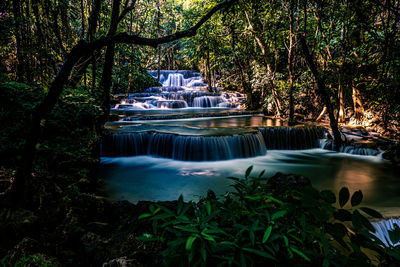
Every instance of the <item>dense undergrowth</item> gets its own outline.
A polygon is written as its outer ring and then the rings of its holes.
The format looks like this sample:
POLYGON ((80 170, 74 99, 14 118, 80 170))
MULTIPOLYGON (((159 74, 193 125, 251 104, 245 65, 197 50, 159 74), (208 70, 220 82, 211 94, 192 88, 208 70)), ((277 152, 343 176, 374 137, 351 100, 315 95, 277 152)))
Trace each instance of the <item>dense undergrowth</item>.
MULTIPOLYGON (((262 178, 262 173, 257 177, 250 177, 251 167, 246 171, 245 179, 232 178, 235 191, 218 200, 212 193, 198 202, 185 203, 181 196, 175 209, 170 209, 160 205, 150 205, 150 213, 143 213, 140 218, 151 219, 154 233, 146 233, 140 238, 143 240, 163 242, 165 248, 162 252, 166 265, 171 266, 258 266, 267 264, 273 266, 396 266, 400 259, 400 247, 384 247, 383 243, 373 235, 374 229, 368 218, 383 218, 378 212, 369 208, 360 206, 363 196, 361 191, 355 191, 350 199, 349 190, 345 187, 340 190, 338 200, 333 192, 327 190, 319 191, 312 187, 305 177, 278 175, 271 178, 262 178)), ((400 239, 400 227, 389 234, 395 245, 400 239)))

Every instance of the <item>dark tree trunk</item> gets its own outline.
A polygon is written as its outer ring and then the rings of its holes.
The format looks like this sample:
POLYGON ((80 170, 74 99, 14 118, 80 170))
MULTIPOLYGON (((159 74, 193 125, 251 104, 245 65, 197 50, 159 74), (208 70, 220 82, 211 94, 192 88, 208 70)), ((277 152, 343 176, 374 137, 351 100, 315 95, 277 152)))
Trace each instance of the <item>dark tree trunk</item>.
POLYGON ((207 74, 208 90, 211 92, 213 92, 212 81, 211 74, 210 57, 210 53, 208 48, 207 50, 206 60, 207 70, 207 74))
POLYGON ((289 77, 289 82, 290 86, 289 93, 289 126, 291 126, 295 124, 294 117, 294 99, 293 95, 294 87, 294 79, 293 75, 294 65, 294 35, 295 37, 294 30, 294 1, 292 0, 290 1, 289 14, 289 28, 290 26, 289 35, 289 40, 288 61, 288 66, 287 66, 289 77))
MULTIPOLYGON (((107 46, 103 68, 102 78, 100 84, 100 88, 102 91, 102 99, 101 106, 103 113, 101 120, 101 124, 104 124, 107 120, 109 114, 110 108, 110 91, 112 79, 112 72, 114 63, 115 49, 115 43, 107 46)), ((120 5, 120 0, 114 0, 113 3, 111 21, 110 30, 109 28, 108 36, 111 36, 115 34, 117 30, 118 24, 120 5)))
POLYGON ((334 137, 334 149, 337 150, 339 149, 342 142, 341 136, 336 118, 335 118, 333 105, 330 99, 330 95, 325 85, 325 82, 320 75, 315 65, 313 56, 310 54, 309 49, 304 36, 299 36, 304 56, 317 84, 317 91, 323 100, 327 110, 330 121, 330 126, 332 130, 334 137))

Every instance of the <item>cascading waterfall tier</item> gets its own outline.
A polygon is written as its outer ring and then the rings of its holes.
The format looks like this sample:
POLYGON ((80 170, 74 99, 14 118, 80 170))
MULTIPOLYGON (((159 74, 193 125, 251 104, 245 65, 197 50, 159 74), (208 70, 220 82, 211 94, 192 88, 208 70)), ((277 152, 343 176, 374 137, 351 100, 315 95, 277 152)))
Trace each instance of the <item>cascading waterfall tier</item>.
POLYGON ((104 135, 101 147, 101 155, 105 157, 138 156, 136 155, 151 155, 187 161, 210 161, 225 160, 239 158, 245 158, 266 155, 266 149, 263 137, 260 132, 220 136, 201 136, 179 135, 170 133, 150 132, 137 132, 135 133, 113 134, 104 135))
POLYGON ((200 107, 205 108, 216 107, 220 104, 228 102, 227 101, 224 97, 220 96, 202 96, 198 97, 195 97, 193 100, 193 107, 200 107))
MULTIPOLYGON (((229 93, 227 92, 222 95, 219 93, 209 92, 203 78, 199 72, 185 70, 181 71, 170 71, 162 70, 160 73, 160 80, 161 87, 152 87, 147 89, 142 93, 129 94, 127 98, 121 100, 120 104, 116 104, 111 111, 129 110, 133 111, 147 109, 155 110, 160 109, 182 109, 190 107, 195 108, 219 108, 223 109, 240 108, 245 99, 242 94, 236 93, 229 93), (181 102, 166 102, 171 100, 179 101, 181 102)), ((148 71, 154 78, 158 78, 158 71, 148 71)))
POLYGON ((325 133, 326 129, 322 127, 261 127, 263 128, 258 128, 263 136, 267 149, 275 149, 294 150, 298 149, 319 148, 320 146, 320 139, 324 138, 325 133))
MULTIPOLYGON (((371 148, 368 143, 364 144, 365 143, 357 143, 351 144, 345 144, 341 145, 338 151, 344 153, 366 156, 376 156, 382 153, 382 151, 376 148, 371 148)), ((322 139, 321 142, 320 147, 324 149, 333 150, 334 144, 333 140, 331 139, 322 139)))

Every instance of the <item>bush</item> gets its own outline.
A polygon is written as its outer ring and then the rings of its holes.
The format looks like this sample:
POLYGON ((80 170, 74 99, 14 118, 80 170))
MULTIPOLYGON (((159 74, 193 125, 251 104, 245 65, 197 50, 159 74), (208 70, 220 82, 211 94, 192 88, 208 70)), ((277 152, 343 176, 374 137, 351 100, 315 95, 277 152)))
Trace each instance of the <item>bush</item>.
POLYGON ((374 229, 367 217, 382 218, 381 214, 371 209, 360 206, 363 196, 361 191, 357 191, 350 197, 349 190, 345 187, 340 190, 338 200, 333 192, 325 190, 320 192, 311 186, 303 186, 297 189, 285 188, 274 188, 267 178, 262 177, 263 173, 257 177, 250 177, 251 168, 248 168, 244 179, 233 178, 235 192, 226 194, 220 201, 211 193, 197 203, 193 202, 185 203, 180 196, 175 211, 159 205, 151 205, 149 213, 142 214, 139 218, 152 220, 154 233, 144 235, 139 239, 162 242, 166 249, 162 252, 166 265, 193 266, 256 266, 268 264, 283 266, 344 266, 395 265, 400 256, 399 248, 385 248, 382 242, 373 235, 374 229), (343 208, 346 204, 350 208, 343 208))

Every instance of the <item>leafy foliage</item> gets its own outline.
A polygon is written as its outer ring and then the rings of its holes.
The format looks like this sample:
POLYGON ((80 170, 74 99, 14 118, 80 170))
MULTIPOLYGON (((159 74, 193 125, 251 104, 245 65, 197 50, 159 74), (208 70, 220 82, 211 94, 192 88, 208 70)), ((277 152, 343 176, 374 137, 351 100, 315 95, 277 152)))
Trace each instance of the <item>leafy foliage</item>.
MULTIPOLYGON (((176 210, 169 209, 160 205, 151 205, 149 213, 142 214, 139 218, 153 221, 153 234, 146 233, 139 240, 160 241, 166 246, 162 254, 168 266, 210 266, 258 266, 267 264, 285 266, 373 266, 377 261, 382 265, 395 264, 400 254, 399 247, 385 248, 380 240, 373 235, 374 229, 366 216, 371 215, 377 218, 383 218, 378 212, 368 208, 357 208, 361 201, 361 190, 352 195, 352 207, 348 209, 341 208, 349 200, 348 189, 342 188, 337 204, 334 192, 325 190, 320 192, 311 186, 306 186, 299 190, 286 189, 283 193, 272 188, 268 182, 269 178, 263 178, 262 174, 256 177, 251 176, 252 168, 248 168, 244 179, 232 177, 234 192, 226 194, 220 201, 211 194, 197 202, 184 202, 182 196, 178 199, 176 210), (337 208, 338 203, 341 207, 337 208)), ((391 234, 392 241, 396 241, 399 236, 398 228, 396 234, 391 234)))

